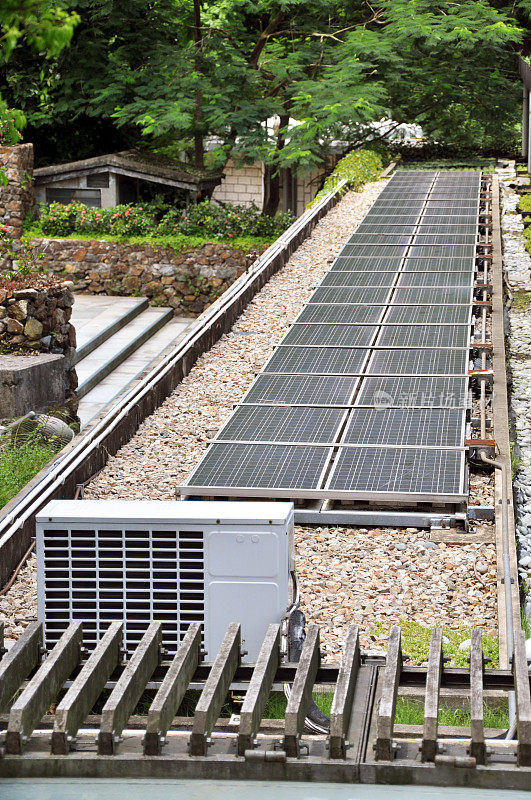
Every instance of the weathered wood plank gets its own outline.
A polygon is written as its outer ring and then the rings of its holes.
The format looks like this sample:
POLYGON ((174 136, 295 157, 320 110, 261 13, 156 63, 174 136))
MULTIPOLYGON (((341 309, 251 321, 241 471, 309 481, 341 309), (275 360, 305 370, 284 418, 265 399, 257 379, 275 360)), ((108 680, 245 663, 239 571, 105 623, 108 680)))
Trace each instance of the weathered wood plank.
POLYGON ((318 625, 310 624, 306 635, 297 669, 292 686, 285 714, 285 726, 284 747, 287 756, 299 758, 300 754, 300 737, 302 733, 306 716, 312 696, 312 692, 320 661, 320 631, 318 625))
POLYGON ((7 705, 28 675, 39 662, 43 640, 42 626, 38 621, 29 624, 22 635, 16 643, 0 661, 0 713, 4 711, 7 705))
POLYGON ((52 753, 65 756, 70 750, 70 741, 74 739, 81 724, 93 707, 105 684, 120 660, 123 629, 123 623, 118 621, 112 623, 83 667, 56 709, 54 728, 52 735, 52 753))
POLYGON ((428 660, 428 667, 426 679, 426 688, 424 710, 423 735, 421 747, 421 758, 423 762, 434 761, 437 751, 438 713, 440 688, 443 663, 442 640, 442 628, 434 628, 431 633, 430 646, 428 660))
POLYGON ((180 705, 193 675, 199 662, 201 649, 201 623, 193 623, 189 627, 148 712, 148 718, 144 746, 144 755, 157 755, 161 753, 163 740, 180 705))
POLYGON ((0 658, 1 660, 6 651, 4 643, 4 621, 0 619, 0 658))
POLYGON ((55 646, 21 694, 15 701, 11 707, 6 738, 6 752, 10 754, 21 754, 24 739, 30 736, 35 726, 55 699, 59 691, 68 677, 79 663, 81 655, 82 635, 82 624, 79 620, 70 624, 55 646))
POLYGON ((210 735, 215 724, 236 670, 240 662, 241 654, 241 626, 236 623, 231 623, 227 630, 195 710, 194 722, 190 740, 190 755, 195 756, 207 755, 208 746, 207 739, 210 735))
POLYGON ((259 728, 265 706, 271 690, 279 662, 280 655, 279 651, 280 643, 280 626, 272 623, 268 628, 240 713, 240 721, 237 744, 238 755, 243 756, 246 750, 252 749, 253 743, 259 728))
POLYGON ((331 709, 330 720, 329 757, 333 759, 342 759, 346 757, 346 750, 345 741, 350 722, 355 687, 359 670, 361 664, 359 640, 359 630, 357 626, 350 626, 347 635, 344 647, 340 669, 331 709))
POLYGON ((392 744, 397 695, 403 661, 401 647, 401 629, 394 625, 390 631, 388 642, 388 649, 383 680, 383 685, 377 719, 377 737, 375 747, 375 756, 377 760, 393 760, 393 749, 392 744))
POLYGON ((485 764, 486 753, 484 727, 483 692, 483 680, 484 664, 482 644, 482 635, 480 630, 476 628, 471 631, 470 665, 470 698, 471 720, 471 734, 470 755, 475 758, 477 764, 485 764))
POLYGON ((110 755, 114 754, 117 742, 130 715, 137 703, 148 681, 160 660, 160 653, 162 632, 160 623, 154 621, 149 626, 116 684, 102 711, 100 729, 98 737, 98 751, 100 755, 110 755))
POLYGON ((517 761, 519 766, 531 766, 531 698, 524 632, 520 630, 515 633, 515 640, 513 664, 513 670, 516 701, 517 729, 518 744, 517 749, 517 761))

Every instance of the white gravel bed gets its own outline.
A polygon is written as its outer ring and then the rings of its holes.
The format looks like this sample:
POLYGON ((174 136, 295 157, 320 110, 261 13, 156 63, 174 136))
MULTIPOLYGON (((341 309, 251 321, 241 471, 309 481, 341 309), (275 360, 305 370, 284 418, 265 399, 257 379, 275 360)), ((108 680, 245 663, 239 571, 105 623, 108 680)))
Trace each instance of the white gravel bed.
POLYGON ((526 615, 531 621, 531 383, 531 322, 530 309, 522 293, 531 292, 531 258, 525 247, 522 218, 517 209, 520 197, 509 184, 517 179, 513 168, 503 171, 499 170, 502 202, 502 219, 503 257, 506 283, 515 296, 508 313, 509 329, 508 343, 509 347, 509 360, 512 376, 511 408, 516 436, 515 454, 520 461, 514 480, 516 507, 516 525, 519 555, 519 574, 527 589, 526 615))
MULTIPOLYGON (((282 270, 256 296, 229 333, 200 358, 186 378, 87 487, 85 497, 101 499, 174 499, 176 486, 184 480, 201 457, 209 439, 213 437, 254 378, 330 266, 333 259, 386 183, 370 183, 359 193, 349 192, 315 229, 282 270)), ((374 631, 375 622, 386 627, 407 618, 426 625, 442 624, 454 627, 480 625, 492 634, 496 627, 495 553, 492 545, 445 546, 426 541, 427 531, 296 527, 297 570, 307 619, 322 624, 322 645, 327 657, 336 658, 348 624, 357 623, 361 625, 363 646, 372 649, 386 638, 383 631, 374 631)), ((17 637, 21 624, 15 620, 35 614, 35 580, 32 560, 5 599, 9 606, 7 635, 17 637)), ((484 502, 490 490, 488 482, 475 485, 476 502, 484 502)))

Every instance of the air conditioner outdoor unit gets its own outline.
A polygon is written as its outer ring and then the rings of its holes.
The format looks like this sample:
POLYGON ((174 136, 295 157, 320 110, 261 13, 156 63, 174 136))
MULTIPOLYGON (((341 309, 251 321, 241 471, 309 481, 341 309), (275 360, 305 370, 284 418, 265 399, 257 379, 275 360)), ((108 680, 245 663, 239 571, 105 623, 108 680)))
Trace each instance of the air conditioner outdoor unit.
POLYGON ((269 623, 280 623, 289 602, 290 571, 294 569, 293 532, 293 504, 286 502, 145 501, 84 500, 71 501, 58 500, 50 502, 37 516, 38 616, 45 626, 46 646, 52 647, 72 620, 83 620, 85 646, 92 650, 112 620, 124 620, 126 648, 130 651, 136 646, 151 621, 160 621, 163 626, 163 644, 171 654, 175 652, 190 623, 203 622, 206 660, 214 659, 229 622, 241 622, 247 661, 255 661, 269 623))

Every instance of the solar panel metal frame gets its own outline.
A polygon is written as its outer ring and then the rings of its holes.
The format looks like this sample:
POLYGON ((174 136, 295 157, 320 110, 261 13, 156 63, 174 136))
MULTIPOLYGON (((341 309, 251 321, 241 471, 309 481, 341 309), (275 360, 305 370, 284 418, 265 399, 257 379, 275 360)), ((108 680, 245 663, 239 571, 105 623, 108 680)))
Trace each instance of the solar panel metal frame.
POLYGON ((413 376, 397 377, 383 376, 364 376, 356 390, 354 407, 405 408, 457 408, 465 411, 469 406, 469 375, 451 376, 413 376))
MULTIPOLYGON (((333 499, 370 500, 375 501, 380 500, 390 502, 465 502, 468 495, 465 489, 465 449, 443 449, 435 450, 423 448, 356 448, 342 447, 339 451, 326 482, 327 497, 333 499), (426 478, 427 459, 431 456, 432 462, 436 461, 436 453, 443 454, 452 455, 458 463, 459 469, 455 488, 448 491, 428 491, 417 484, 417 491, 402 489, 398 491, 368 488, 361 490, 339 488, 337 485, 341 477, 340 472, 344 462, 350 459, 351 463, 348 470, 349 475, 361 476, 363 460, 369 463, 369 468, 373 468, 369 461, 377 462, 378 458, 393 457, 395 463, 405 459, 403 454, 409 454, 413 458, 416 453, 419 460, 418 472, 422 479, 426 478)), ((395 477, 404 480, 405 471, 402 465, 400 469, 395 469, 395 477)))
POLYGON ((333 444, 338 440, 338 435, 344 424, 348 413, 346 409, 339 407, 334 408, 318 406, 300 406, 253 404, 240 404, 229 418, 215 437, 212 442, 242 442, 298 444, 333 444))
POLYGON ((466 431, 465 416, 460 408, 376 408, 358 407, 349 409, 346 425, 340 440, 340 445, 378 445, 385 447, 389 445, 398 446, 448 448, 463 448, 466 431))

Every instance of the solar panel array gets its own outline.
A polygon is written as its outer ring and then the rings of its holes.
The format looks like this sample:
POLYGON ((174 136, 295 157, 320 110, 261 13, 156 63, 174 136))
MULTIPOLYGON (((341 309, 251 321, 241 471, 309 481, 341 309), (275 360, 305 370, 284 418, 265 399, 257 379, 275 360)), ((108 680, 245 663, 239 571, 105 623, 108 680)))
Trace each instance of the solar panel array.
POLYGON ((314 498, 373 501, 458 503, 466 500, 465 436, 473 297, 481 184, 480 172, 398 172, 383 190, 244 397, 180 492, 191 495, 314 498))

